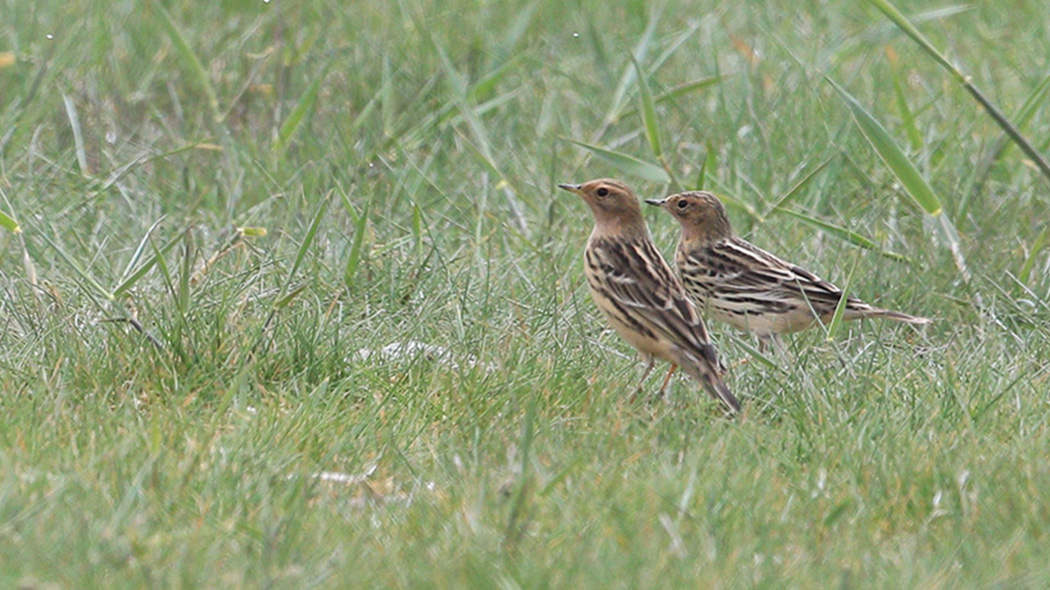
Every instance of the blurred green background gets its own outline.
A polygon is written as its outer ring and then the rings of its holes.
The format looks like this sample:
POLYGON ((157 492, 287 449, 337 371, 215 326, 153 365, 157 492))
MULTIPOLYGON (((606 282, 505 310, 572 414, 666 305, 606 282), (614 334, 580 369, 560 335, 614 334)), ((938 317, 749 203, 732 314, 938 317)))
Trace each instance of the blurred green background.
MULTIPOLYGON (((950 74, 872 4, 852 2, 511 2, 43 1, 0 0, 0 211, 8 218, 0 239, 0 586, 25 588, 202 587, 1044 587, 1050 580, 1047 405, 1050 309, 1048 180, 950 74), (938 319, 927 331, 869 321, 791 337, 788 358, 758 356, 748 337, 712 324, 717 346, 733 367, 730 385, 749 408, 744 422, 726 421, 692 381, 676 380, 671 402, 626 402, 641 372, 628 347, 606 331, 584 287, 579 257, 592 222, 584 205, 554 186, 604 176, 621 177, 646 198, 700 185, 724 196, 740 234, 877 304, 938 319), (938 218, 922 210, 863 134, 828 76, 858 101, 935 191, 945 212, 938 218), (651 97, 657 125, 645 124, 645 96, 651 97)), ((1042 155, 1050 151, 1050 13, 1035 1, 962 4, 899 3, 898 8, 987 95, 1042 155)), ((657 244, 671 253, 679 229, 665 213, 646 211, 657 244)))

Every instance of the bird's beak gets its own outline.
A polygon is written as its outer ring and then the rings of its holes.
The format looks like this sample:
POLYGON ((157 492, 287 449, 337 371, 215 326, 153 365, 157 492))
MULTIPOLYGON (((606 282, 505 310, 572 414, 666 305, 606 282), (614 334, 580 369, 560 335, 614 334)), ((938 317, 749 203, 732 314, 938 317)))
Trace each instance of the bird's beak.
POLYGON ((579 193, 581 185, 575 184, 564 184, 558 184, 558 187, 564 190, 574 193, 579 193))
POLYGON ((666 199, 646 199, 645 202, 650 205, 659 207, 663 207, 666 202, 666 199))

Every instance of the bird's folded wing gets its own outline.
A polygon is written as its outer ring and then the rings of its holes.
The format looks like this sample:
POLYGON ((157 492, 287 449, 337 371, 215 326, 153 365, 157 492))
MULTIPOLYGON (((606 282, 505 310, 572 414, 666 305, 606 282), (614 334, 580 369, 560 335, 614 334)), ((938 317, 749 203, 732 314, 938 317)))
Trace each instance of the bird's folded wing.
POLYGON ((677 345, 708 357, 706 348, 710 346, 710 338, 702 319, 686 296, 673 272, 657 249, 650 242, 606 240, 594 246, 607 280, 608 295, 622 306, 645 312, 636 314, 639 320, 677 345))
POLYGON ((723 241, 712 246, 709 251, 710 260, 696 259, 695 263, 704 267, 718 269, 712 281, 722 292, 744 292, 763 293, 778 300, 785 300, 803 298, 815 307, 836 306, 843 292, 834 285, 806 270, 783 260, 770 253, 742 241, 723 241))

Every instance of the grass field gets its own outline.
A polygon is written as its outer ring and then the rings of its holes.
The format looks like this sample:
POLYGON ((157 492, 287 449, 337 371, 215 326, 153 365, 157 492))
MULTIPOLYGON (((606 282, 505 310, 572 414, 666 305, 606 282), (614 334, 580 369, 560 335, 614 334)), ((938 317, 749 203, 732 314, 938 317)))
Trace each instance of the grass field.
MULTIPOLYGON (((0 243, 0 588, 230 587, 729 588, 1050 588, 1050 182, 952 76, 871 4, 860 2, 468 2, 377 2, 125 0, 0 1, 0 210, 8 219, 0 243), (757 356, 755 340, 716 324, 711 328, 747 413, 729 421, 691 380, 675 380, 670 402, 627 400, 643 368, 601 321, 585 289, 580 256, 592 221, 584 204, 555 186, 602 176, 621 177, 647 198, 701 185, 726 197, 739 233, 880 305, 938 319, 925 331, 873 320, 789 337, 787 358, 757 356), (936 218, 917 206, 863 134, 847 103, 825 76, 856 98, 933 187, 945 212, 936 218), (569 139, 647 162, 614 164, 569 139), (642 115, 654 103, 659 143, 642 115)), ((1042 0, 898 6, 1044 154, 1050 156, 1050 17, 1042 0)), ((665 212, 646 211, 657 244, 671 253, 678 226, 665 212)))

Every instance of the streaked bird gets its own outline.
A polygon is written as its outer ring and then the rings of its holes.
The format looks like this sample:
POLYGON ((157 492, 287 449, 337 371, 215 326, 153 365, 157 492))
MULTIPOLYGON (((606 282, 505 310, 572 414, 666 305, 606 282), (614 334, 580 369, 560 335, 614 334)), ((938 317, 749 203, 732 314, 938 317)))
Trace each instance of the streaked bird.
MULTIPOLYGON (((673 195, 661 200, 646 200, 648 204, 661 207, 669 212, 681 223, 682 233, 675 257, 682 283, 694 302, 713 318, 757 335, 762 343, 771 341, 779 347, 778 335, 803 330, 814 325, 817 319, 825 323, 830 321, 844 293, 841 289, 805 269, 785 261, 736 236, 732 231, 724 206, 718 198, 709 192, 697 191, 673 195)), ((874 307, 850 295, 845 302, 843 320, 877 317, 919 325, 932 323, 930 319, 874 307)))
POLYGON ((581 197, 591 208, 595 222, 585 250, 585 272, 590 292, 599 309, 619 334, 649 361, 642 382, 650 373, 657 358, 681 367, 732 413, 740 412, 741 405, 723 382, 716 352, 702 318, 685 292, 681 283, 652 241, 637 198, 624 183, 610 179, 597 179, 581 185, 561 184, 557 186, 581 197))

